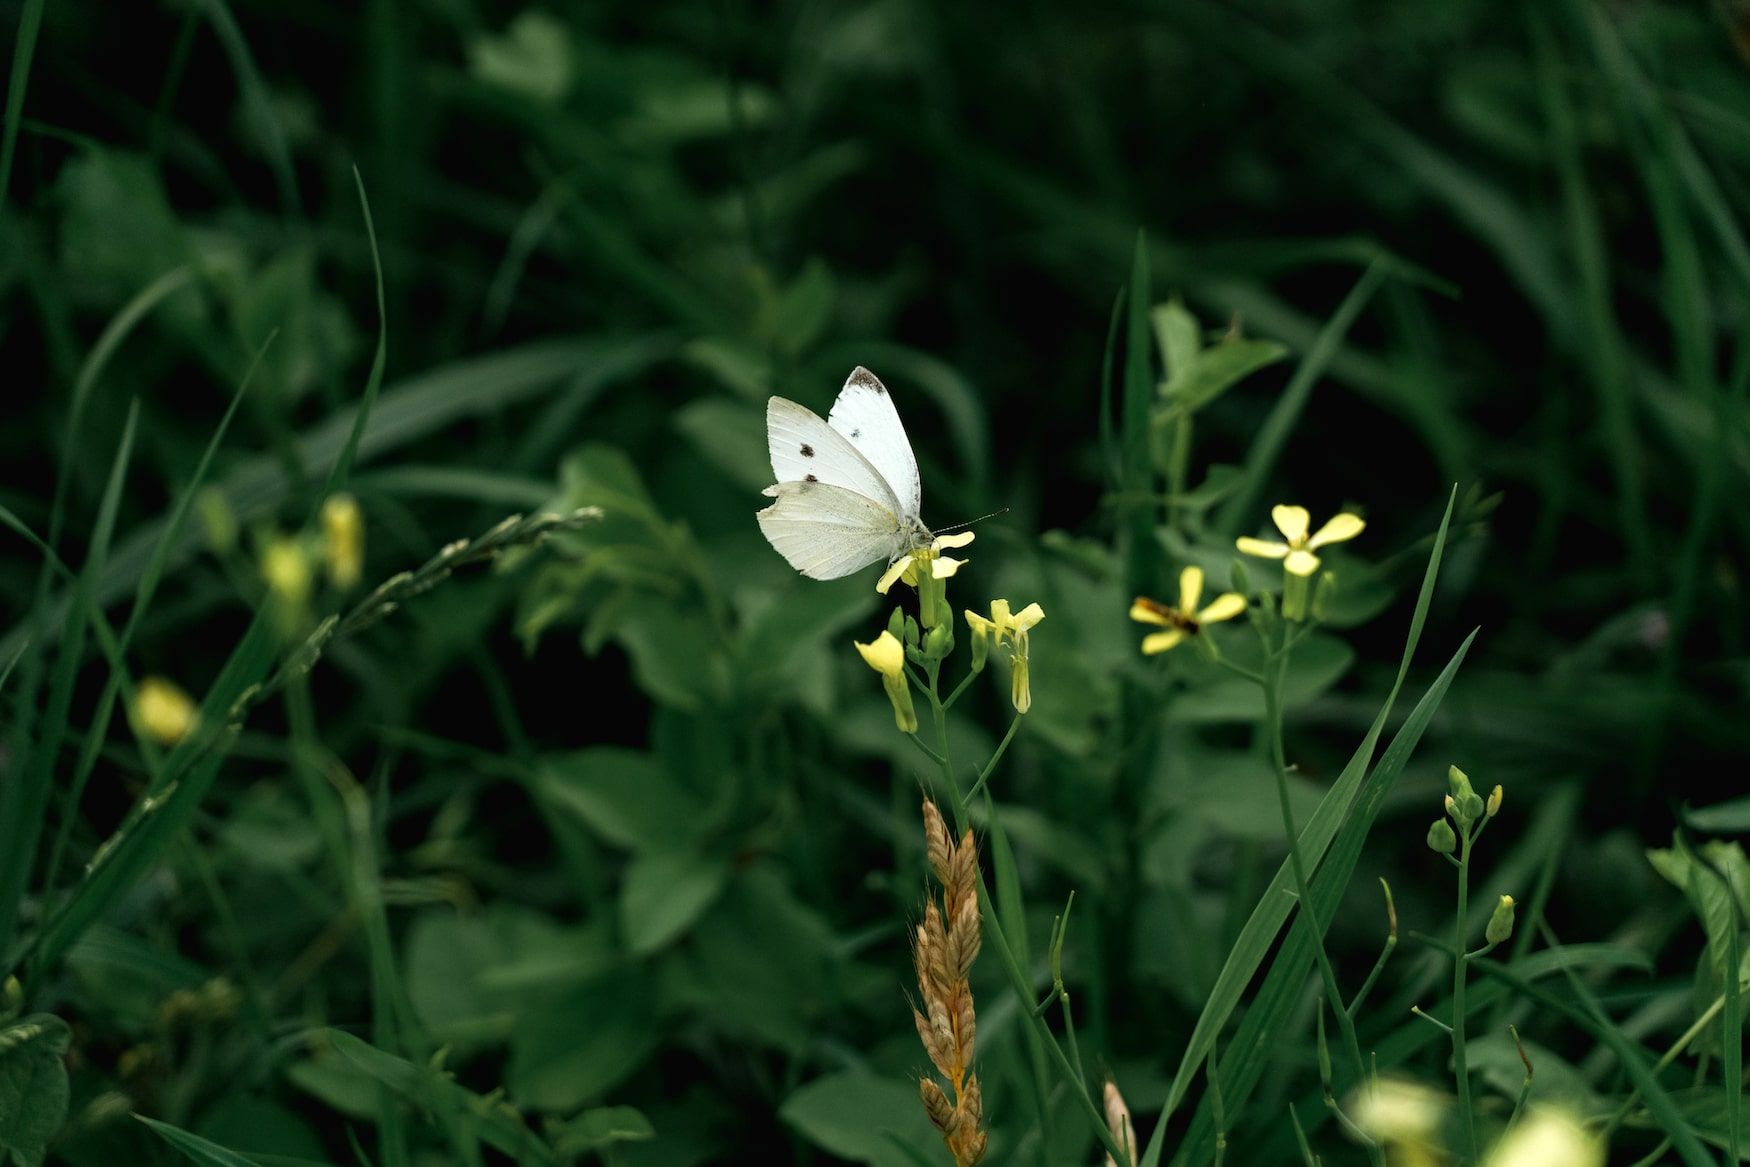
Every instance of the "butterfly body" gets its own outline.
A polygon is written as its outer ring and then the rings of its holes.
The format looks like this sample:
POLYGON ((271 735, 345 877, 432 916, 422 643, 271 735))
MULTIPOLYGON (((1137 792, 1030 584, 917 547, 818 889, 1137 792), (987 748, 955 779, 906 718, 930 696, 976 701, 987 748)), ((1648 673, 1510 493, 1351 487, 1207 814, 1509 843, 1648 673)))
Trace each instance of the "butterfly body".
POLYGON ((920 517, 921 489, 916 460, 887 390, 875 376, 859 366, 848 378, 826 420, 796 402, 775 395, 767 401, 768 450, 776 483, 763 492, 776 500, 755 516, 768 540, 796 570, 813 579, 837 579, 884 558, 889 562, 931 538, 920 517))

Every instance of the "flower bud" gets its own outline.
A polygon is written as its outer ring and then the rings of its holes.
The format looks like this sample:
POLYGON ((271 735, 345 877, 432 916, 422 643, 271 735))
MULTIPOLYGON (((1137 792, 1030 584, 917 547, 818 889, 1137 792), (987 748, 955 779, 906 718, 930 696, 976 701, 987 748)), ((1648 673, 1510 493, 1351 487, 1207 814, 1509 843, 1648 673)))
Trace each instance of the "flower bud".
POLYGON ((148 676, 139 683, 135 693, 131 720, 140 735, 166 747, 174 746, 189 734, 198 722, 198 708, 186 692, 169 680, 156 676, 148 676))
POLYGON ((1504 797, 1503 787, 1497 783, 1488 797, 1485 810, 1487 817, 1492 819, 1499 813, 1504 797))
POLYGON ((357 502, 350 494, 337 494, 326 499, 321 509, 320 518, 323 534, 323 553, 329 582, 338 589, 348 590, 357 585, 362 574, 363 558, 363 518, 357 502))
POLYGON ((1467 775, 1454 765, 1449 770, 1449 812, 1461 827, 1467 827, 1482 817, 1485 807, 1483 800, 1475 793, 1467 775))
POLYGON ((971 671, 976 674, 982 671, 987 661, 990 647, 990 624, 976 613, 967 610, 964 614, 971 630, 971 671))
POLYGON ((1285 620, 1297 622, 1304 621, 1308 613, 1309 578, 1294 572, 1285 572, 1282 596, 1282 615, 1285 620))
POLYGON ((1515 900, 1509 895, 1502 895, 1499 900, 1488 922, 1485 933, 1485 938, 1489 944, 1498 944, 1506 940, 1512 935, 1515 919, 1515 900))
POLYGON ((920 640, 920 630, 917 620, 911 616, 907 614, 904 625, 904 642, 909 646, 916 647, 920 640))
POLYGON ((906 635, 906 617, 902 607, 896 606, 891 613, 886 630, 897 639, 904 639, 906 635))
POLYGON ((311 567, 303 546, 294 538, 276 537, 263 549, 260 565, 261 576, 276 600, 287 610, 297 611, 302 609, 310 594, 312 579, 311 567))
POLYGON ((930 629, 924 638, 924 651, 928 657, 938 660, 944 659, 952 652, 954 642, 951 622, 943 621, 930 629))
POLYGON ((1428 829, 1426 839, 1428 846, 1433 850, 1442 854, 1450 854, 1457 848, 1457 837, 1451 826, 1445 818, 1435 819, 1428 829))
POLYGON ((196 498, 195 506, 208 550, 219 556, 229 555, 235 548, 238 532, 237 518, 224 492, 217 487, 209 486, 202 489, 196 498))
POLYGON ((1320 576, 1314 590, 1311 605, 1311 613, 1314 620, 1322 622, 1327 619, 1337 591, 1337 578, 1335 574, 1327 571, 1320 576))
POLYGON ((1453 764, 1448 770, 1449 791, 1453 799, 1462 801, 1464 797, 1475 793, 1467 774, 1453 764))

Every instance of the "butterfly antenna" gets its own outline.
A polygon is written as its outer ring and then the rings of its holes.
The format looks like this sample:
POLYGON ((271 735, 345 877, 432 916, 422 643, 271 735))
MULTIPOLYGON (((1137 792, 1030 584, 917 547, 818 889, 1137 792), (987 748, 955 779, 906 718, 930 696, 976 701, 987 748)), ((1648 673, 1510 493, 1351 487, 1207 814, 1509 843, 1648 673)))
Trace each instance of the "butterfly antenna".
POLYGON ((1009 513, 1010 507, 1005 507, 977 518, 938 529, 931 533, 937 535, 951 533, 971 526, 979 522, 1009 513))

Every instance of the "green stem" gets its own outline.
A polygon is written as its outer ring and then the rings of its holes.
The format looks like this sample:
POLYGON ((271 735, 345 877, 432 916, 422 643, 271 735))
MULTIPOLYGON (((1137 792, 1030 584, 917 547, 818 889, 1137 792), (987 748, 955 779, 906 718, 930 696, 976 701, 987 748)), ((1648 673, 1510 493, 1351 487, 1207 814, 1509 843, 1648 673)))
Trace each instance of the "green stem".
MULTIPOLYGON (((1269 734, 1272 766, 1275 775, 1280 813, 1299 905, 1313 938, 1314 948, 1327 1000, 1331 1002, 1360 1086, 1366 1088, 1368 1077, 1352 1017, 1342 1005, 1343 998, 1324 944, 1324 931, 1311 898, 1304 864, 1298 843, 1298 834, 1289 799, 1287 767, 1283 740, 1282 693, 1288 657, 1285 644, 1266 663, 1266 683, 1263 687, 1266 725, 1269 734)), ((1383 1153, 1375 1142, 1367 1147, 1373 1167, 1384 1167, 1383 1153)))
POLYGON ((1016 734, 1023 715, 1017 713, 1012 719, 1005 734, 991 758, 979 774, 972 786, 967 792, 962 804, 965 808, 970 809, 970 800, 982 790, 1016 734))
POLYGON ((1452 1043, 1455 1074, 1461 1115, 1465 1132, 1469 1163, 1479 1163, 1479 1150, 1467 1066, 1465 993, 1470 954, 1464 950, 1468 917, 1468 871, 1473 834, 1469 824, 1464 824, 1460 836, 1457 912, 1454 970, 1452 1043))

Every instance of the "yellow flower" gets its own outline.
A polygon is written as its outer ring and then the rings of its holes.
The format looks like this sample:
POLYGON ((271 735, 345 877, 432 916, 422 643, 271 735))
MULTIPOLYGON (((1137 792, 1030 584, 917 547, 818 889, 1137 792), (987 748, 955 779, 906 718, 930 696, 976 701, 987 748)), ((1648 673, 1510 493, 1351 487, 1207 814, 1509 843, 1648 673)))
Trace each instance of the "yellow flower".
POLYGON ((1232 619, 1245 611, 1248 602, 1238 592, 1223 593, 1202 609, 1198 608, 1204 586, 1204 573, 1200 567, 1188 566, 1181 571, 1179 607, 1174 608, 1145 597, 1137 597, 1130 610, 1130 618, 1143 623, 1164 626, 1166 631, 1151 634, 1143 639, 1142 650, 1145 654, 1161 653, 1175 647, 1188 636, 1196 635, 1204 625, 1232 619))
POLYGON ((904 733, 915 733, 919 727, 908 681, 905 674, 905 650, 900 641, 889 631, 883 630, 873 643, 852 642, 866 664, 882 676, 883 684, 894 710, 897 727, 904 733))
POLYGON ((885 630, 870 644, 854 642, 856 648, 866 663, 885 678, 897 678, 903 674, 904 658, 903 644, 890 632, 885 630))
POLYGON ((351 494, 340 494, 326 498, 321 511, 321 522, 323 530, 323 552, 329 579, 334 586, 343 590, 349 589, 357 584, 362 574, 363 554, 363 526, 361 510, 351 494))
POLYGON ((174 746, 194 730, 198 722, 198 708, 186 692, 169 680, 158 676, 148 676, 137 686, 131 717, 138 733, 164 746, 174 746))
POLYGON ((935 537, 930 543, 913 549, 895 560, 878 580, 877 591, 885 595, 894 583, 901 580, 915 588, 919 586, 924 563, 929 565, 929 579, 940 580, 952 577, 965 561, 942 556, 941 550, 964 547, 973 541, 975 534, 969 530, 959 533, 935 537))
POLYGON ((1548 1107, 1536 1107, 1506 1133, 1486 1157, 1486 1167, 1602 1167, 1606 1160, 1606 1145, 1602 1139, 1588 1134, 1584 1126, 1565 1111, 1548 1107))
POLYGON ((309 560, 302 545, 294 538, 276 537, 263 549, 260 567, 262 578, 276 598, 288 609, 297 610, 302 608, 309 595, 311 587, 311 570, 309 560))
POLYGON ((1304 507, 1280 505, 1272 509, 1273 521, 1287 542, 1281 543, 1245 537, 1236 540, 1236 548, 1244 554, 1271 559, 1283 559, 1285 571, 1304 577, 1313 575, 1320 567, 1320 559, 1312 553, 1321 546, 1353 539, 1366 527, 1364 521, 1353 514, 1343 513, 1334 517, 1316 532, 1309 535, 1310 515, 1304 507))
POLYGON ((980 666, 989 648, 1002 646, 1006 641, 1011 647, 1012 701, 1018 713, 1027 714, 1031 705, 1028 648, 1028 631, 1046 616, 1039 603, 1031 603, 1017 613, 1011 613, 1010 603, 1005 599, 992 600, 989 619, 969 610, 965 611, 965 617, 974 637, 973 648, 975 667, 980 666))

